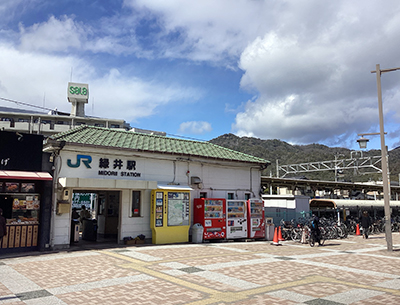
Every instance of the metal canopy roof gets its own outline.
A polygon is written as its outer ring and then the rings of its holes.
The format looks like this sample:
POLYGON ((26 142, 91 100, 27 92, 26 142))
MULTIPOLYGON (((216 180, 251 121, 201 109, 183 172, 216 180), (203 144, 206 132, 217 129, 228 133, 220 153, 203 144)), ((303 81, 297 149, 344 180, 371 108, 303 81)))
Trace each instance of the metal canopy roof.
MULTIPOLYGON (((383 192, 383 185, 347 182, 324 181, 316 180, 299 179, 285 178, 280 178, 261 176, 261 184, 267 186, 269 185, 281 187, 290 187, 294 188, 299 187, 310 187, 321 190, 328 189, 340 189, 357 190, 367 192, 374 191, 383 192)), ((391 184, 390 188, 392 193, 400 193, 400 186, 396 186, 391 184)))

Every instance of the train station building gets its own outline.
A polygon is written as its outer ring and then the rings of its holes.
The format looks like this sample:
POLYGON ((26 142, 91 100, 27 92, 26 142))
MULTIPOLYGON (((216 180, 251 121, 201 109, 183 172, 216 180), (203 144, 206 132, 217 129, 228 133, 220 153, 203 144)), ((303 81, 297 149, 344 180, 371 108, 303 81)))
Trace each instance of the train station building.
POLYGON ((71 240, 71 216, 76 194, 93 194, 95 199, 89 203, 93 218, 97 220, 97 234, 111 238, 117 243, 122 243, 124 238, 143 235, 150 239, 155 232, 151 228, 151 190, 168 190, 172 192, 189 192, 190 196, 188 209, 184 213, 188 219, 192 219, 193 198, 224 198, 239 199, 260 198, 261 186, 260 187, 261 172, 270 163, 266 160, 228 149, 206 142, 192 141, 128 131, 86 126, 81 126, 66 132, 49 137, 44 147, 44 151, 51 154, 54 159, 54 215, 52 215, 51 247, 58 248, 69 247, 71 240))

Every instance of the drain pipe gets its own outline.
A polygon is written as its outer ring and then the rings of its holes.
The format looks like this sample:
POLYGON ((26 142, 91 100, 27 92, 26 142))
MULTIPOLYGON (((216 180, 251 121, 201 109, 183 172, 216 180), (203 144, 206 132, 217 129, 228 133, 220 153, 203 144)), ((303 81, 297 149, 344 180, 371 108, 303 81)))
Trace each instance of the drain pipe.
MULTIPOLYGON (((253 190, 252 183, 252 170, 255 169, 256 169, 261 172, 263 170, 259 167, 250 167, 250 180, 249 187, 251 192, 253 196, 253 198, 256 198, 256 196, 253 190)), ((261 177, 261 174, 260 175, 261 177)))
POLYGON ((53 169, 54 167, 53 174, 53 194, 52 205, 51 214, 50 237, 50 248, 54 250, 54 231, 56 212, 57 207, 58 177, 58 173, 59 171, 57 167, 58 167, 58 159, 59 157, 56 153, 54 159, 54 164, 53 169))
MULTIPOLYGON (((257 169, 260 173, 260 178, 261 176, 262 171, 266 169, 270 163, 266 163, 266 164, 261 165, 257 167, 250 167, 250 188, 251 192, 253 195, 253 197, 256 197, 253 191, 252 186, 252 169, 257 169)), ((261 191, 261 186, 258 192, 259 196, 261 192, 261 191)))
POLYGON ((60 151, 62 150, 66 143, 65 141, 56 142, 57 146, 53 146, 53 156, 54 160, 53 171, 53 194, 51 214, 50 233, 50 245, 51 249, 54 249, 54 234, 55 220, 57 209, 58 184, 58 179, 62 164, 61 160, 60 151))

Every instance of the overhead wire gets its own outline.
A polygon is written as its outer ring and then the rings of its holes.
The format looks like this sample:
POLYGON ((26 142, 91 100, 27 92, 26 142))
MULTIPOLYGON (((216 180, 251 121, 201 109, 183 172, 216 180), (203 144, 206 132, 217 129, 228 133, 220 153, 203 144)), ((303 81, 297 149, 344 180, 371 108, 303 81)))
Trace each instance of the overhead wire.
MULTIPOLYGON (((17 104, 31 107, 36 108, 38 108, 43 110, 52 111, 53 109, 45 107, 35 105, 27 103, 14 100, 6 98, 0 97, 0 100, 17 104)), ((201 139, 190 137, 179 135, 171 134, 167 133, 168 136, 172 136, 173 137, 186 139, 203 142, 208 142, 208 140, 201 139)))
POLYGON ((53 110, 53 109, 45 107, 35 105, 31 104, 18 101, 5 98, 1 97, 0 96, 0 100, 1 100, 14 103, 21 105, 37 108, 45 110, 51 110, 49 111, 53 110))

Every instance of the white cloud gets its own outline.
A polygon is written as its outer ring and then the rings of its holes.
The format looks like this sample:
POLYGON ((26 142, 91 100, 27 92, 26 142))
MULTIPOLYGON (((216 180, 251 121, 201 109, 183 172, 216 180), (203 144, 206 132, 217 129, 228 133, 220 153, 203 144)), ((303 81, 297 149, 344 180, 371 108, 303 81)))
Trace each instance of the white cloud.
MULTIPOLYGON (((282 139, 295 143, 325 142, 331 144, 344 144, 342 139, 377 127, 376 77, 369 72, 375 69, 375 63, 380 62, 386 66, 398 66, 398 56, 393 56, 393 50, 398 50, 399 41, 381 33, 400 31, 400 23, 396 21, 400 5, 393 3, 394 7, 381 9, 378 3, 367 2, 362 13, 356 8, 356 4, 340 3, 329 8, 331 14, 324 19, 319 18, 326 15, 327 10, 323 9, 319 15, 313 15, 312 11, 308 13, 309 19, 302 19, 302 10, 289 10, 293 14, 281 14, 282 28, 277 27, 254 40, 242 53, 239 64, 244 73, 241 82, 241 87, 257 91, 257 98, 247 103, 244 111, 237 114, 233 128, 238 135, 282 139)), ((385 104, 385 112, 394 112, 392 119, 399 116, 394 101, 389 98, 385 104)), ((398 94, 397 86, 390 80, 385 83, 386 88, 393 90, 392 94, 398 94)))
MULTIPOLYGON (((81 59, 68 56, 63 58, 41 54, 25 52, 21 52, 10 45, 0 44, 0 65, 2 68, 0 71, 0 82, 1 80, 0 96, 39 106, 43 106, 51 108, 58 107, 60 110, 60 104, 66 103, 67 83, 68 83, 72 67, 76 66, 75 72, 78 79, 85 72, 92 73, 91 67, 81 59)), ((8 107, 13 105, 6 104, 8 107)))
POLYGON ((116 18, 111 18, 105 19, 111 23, 105 21, 101 21, 95 26, 76 21, 75 18, 64 15, 58 18, 54 16, 50 16, 48 20, 36 23, 26 28, 22 23, 19 25, 20 33, 19 32, 20 49, 26 51, 33 51, 49 53, 57 52, 68 53, 72 52, 76 53, 87 51, 95 53, 106 53, 115 55, 136 53, 137 57, 144 57, 149 56, 137 44, 135 37, 127 35, 125 28, 134 26, 126 23, 130 20, 123 19, 115 21, 116 18))
POLYGON ((160 46, 164 48, 164 56, 175 58, 186 58, 197 61, 222 62, 236 60, 247 43, 262 33, 267 28, 273 4, 262 1, 239 1, 222 0, 216 1, 210 0, 194 1, 172 0, 168 1, 156 0, 126 0, 125 5, 132 8, 136 11, 148 11, 149 18, 156 17, 162 32, 158 34, 160 38, 160 46), (175 37, 174 42, 171 46, 169 36, 175 37))
MULTIPOLYGON (((400 23, 399 19, 400 5, 397 0, 388 0, 382 3, 371 0, 338 1, 302 0, 293 1, 213 0, 192 1, 180 0, 124 0, 123 4, 109 3, 92 14, 60 15, 51 3, 42 0, 5 0, 0 5, 0 65, 0 95, 41 105, 45 94, 47 106, 62 108, 59 103, 66 103, 65 90, 73 68, 73 81, 88 83, 95 103, 94 115, 135 120, 155 114, 160 107, 172 102, 177 104, 200 99, 198 90, 170 83, 184 78, 187 71, 210 71, 199 67, 205 62, 209 65, 221 65, 232 71, 243 70, 240 87, 255 94, 248 102, 230 98, 212 84, 203 84, 211 104, 220 102, 225 104, 225 120, 232 112, 237 113, 232 129, 239 135, 249 135, 264 138, 277 138, 295 143, 324 142, 329 144, 340 143, 358 132, 375 132, 377 126, 376 79, 370 72, 378 62, 384 68, 400 66, 398 59, 400 23), (152 72, 159 78, 164 77, 167 81, 161 83, 149 79, 152 72), (31 9, 32 13, 27 20, 24 12, 31 9), (118 100, 117 108, 109 102, 118 100), (181 73, 175 78, 174 71, 181 73), (139 58, 147 58, 139 63, 139 58)), ((397 106, 399 94, 397 76, 385 74, 383 78, 384 108, 387 113, 387 125, 392 126, 400 122, 400 113, 397 106)), ((187 122, 182 124, 181 130, 207 132, 211 130, 211 123, 187 122)))
POLYGON ((124 119, 127 121, 134 121, 140 118, 149 116, 154 114, 158 106, 167 104, 173 100, 174 102, 186 100, 196 100, 199 94, 195 89, 149 82, 146 82, 134 77, 129 77, 120 73, 117 69, 112 69, 109 73, 101 78, 92 79, 91 84, 91 91, 94 93, 90 95, 95 99, 95 115, 99 117, 99 113, 108 117, 114 117, 124 119))
MULTIPOLYGON (((9 45, 0 45, 0 67, 0 97, 7 98, 39 106, 53 109, 56 107, 61 111, 69 112, 71 106, 67 100, 67 84, 70 80, 72 68, 73 82, 88 83, 90 94, 89 103, 86 107, 86 114, 109 118, 119 118, 129 121, 149 116, 155 113, 157 107, 175 101, 196 100, 200 94, 195 89, 182 87, 177 85, 170 85, 154 82, 146 82, 114 69, 103 75, 99 75, 95 67, 84 60, 71 56, 64 57, 33 53, 22 52, 9 45), (94 101, 94 113, 90 110, 94 101)), ((3 106, 14 107, 15 105, 0 101, 3 106)))
POLYGON ((27 29, 21 23, 20 28, 21 36, 20 40, 21 42, 20 46, 22 50, 30 50, 28 51, 38 50, 49 53, 57 51, 67 52, 71 48, 81 49, 81 45, 85 38, 85 31, 83 27, 73 21, 73 19, 63 16, 60 20, 52 16, 47 21, 39 24, 35 24, 27 29))
POLYGON ((6 23, 14 18, 18 13, 20 11, 25 7, 26 0, 2 0, 0 3, 0 25, 4 23, 6 23))
POLYGON ((184 122, 180 124, 179 132, 181 133, 198 134, 203 134, 212 131, 212 128, 210 123, 209 122, 201 121, 187 121, 189 122, 184 122))

